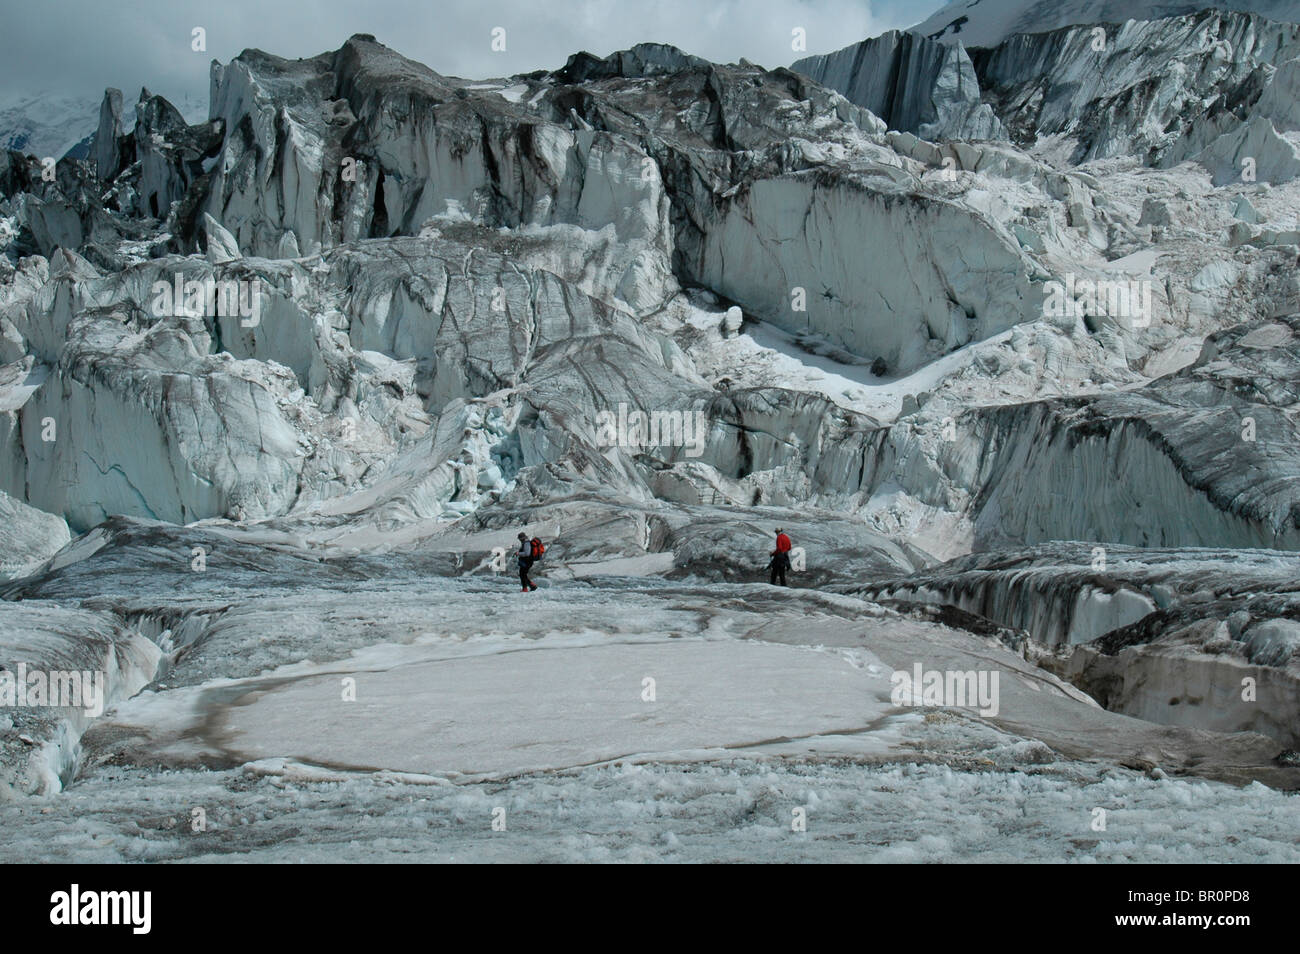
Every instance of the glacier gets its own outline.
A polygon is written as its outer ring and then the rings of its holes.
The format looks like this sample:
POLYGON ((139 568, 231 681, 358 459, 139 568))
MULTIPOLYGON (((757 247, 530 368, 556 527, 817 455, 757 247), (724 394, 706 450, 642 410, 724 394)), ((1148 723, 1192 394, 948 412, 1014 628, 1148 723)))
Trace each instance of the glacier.
POLYGON ((1136 19, 1109 2, 957 1, 924 23, 785 64, 717 63, 657 42, 480 82, 443 74, 362 33, 303 59, 252 49, 210 67, 208 104, 110 88, 68 117, 32 98, 3 123, 89 139, 48 168, 31 140, 11 137, 0 167, 0 667, 105 672, 108 711, 21 705, 0 712, 0 822, 15 833, 0 855, 65 861, 332 860, 358 841, 376 858, 508 860, 1297 860, 1290 801, 1300 781, 1300 605, 1293 596, 1300 543, 1300 25, 1285 2, 1153 3, 1136 19), (998 707, 899 705, 890 676, 913 668, 1000 676, 998 707), (519 531, 547 541, 536 593, 520 593, 513 557, 519 531), (769 585, 765 569, 778 526, 798 547, 789 589, 769 585), (130 810, 135 797, 208 806, 211 830, 194 838, 181 809, 130 810), (1078 838, 1091 806, 1126 802, 1114 833, 1078 838), (681 427, 607 436, 631 412, 681 427), (513 818, 510 846, 482 836, 497 806, 513 818), (791 810, 816 805, 807 841, 787 838, 791 810), (1220 837, 1229 816, 1249 843, 1220 837), (1169 811, 1200 820, 1170 832, 1169 811), (555 836, 558 817, 588 833, 555 836))

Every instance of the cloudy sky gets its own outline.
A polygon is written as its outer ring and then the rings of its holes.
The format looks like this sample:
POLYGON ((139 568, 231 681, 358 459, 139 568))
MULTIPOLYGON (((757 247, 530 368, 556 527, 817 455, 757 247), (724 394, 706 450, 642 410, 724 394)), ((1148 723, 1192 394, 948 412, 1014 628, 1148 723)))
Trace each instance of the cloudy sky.
POLYGON ((106 86, 120 87, 131 102, 142 85, 169 97, 192 96, 207 101, 208 65, 213 58, 226 62, 245 48, 256 47, 284 56, 308 56, 338 47, 350 34, 363 32, 442 73, 475 79, 561 66, 570 53, 583 49, 602 55, 641 41, 666 42, 716 61, 731 62, 744 57, 768 67, 786 64, 801 55, 791 50, 792 29, 806 30, 808 53, 827 52, 888 29, 912 26, 943 5, 944 0, 289 0, 207 0, 38 0, 9 6, 0 38, 0 95, 44 91, 98 96, 106 86), (490 38, 494 27, 505 27, 506 52, 493 52, 490 38), (192 50, 193 29, 206 30, 206 51, 192 50))

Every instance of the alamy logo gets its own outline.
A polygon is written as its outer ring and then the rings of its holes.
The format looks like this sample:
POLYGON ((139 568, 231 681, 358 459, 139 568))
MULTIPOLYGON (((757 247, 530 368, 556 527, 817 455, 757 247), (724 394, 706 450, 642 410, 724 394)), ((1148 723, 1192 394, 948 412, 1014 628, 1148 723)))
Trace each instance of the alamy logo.
POLYGON ((603 410, 597 413, 596 420, 597 426, 596 443, 603 447, 615 446, 625 448, 684 447, 688 457, 699 457, 703 452, 706 423, 703 411, 645 411, 638 409, 629 410, 627 403, 619 402, 617 411, 603 410))
POLYGON ((1066 317, 1106 316, 1125 321, 1133 328, 1149 327, 1152 319, 1151 284, 1149 280, 1114 281, 1104 280, 1078 279, 1072 273, 1065 275, 1065 282, 1049 281, 1044 284, 1045 297, 1042 314, 1047 318, 1066 317))
POLYGON ((949 671, 925 670, 918 661, 911 672, 904 670, 894 671, 891 677, 891 701, 894 706, 977 708, 981 716, 996 716, 999 711, 999 671, 949 671))
POLYGON ((211 277, 186 281, 181 274, 175 274, 173 282, 159 281, 154 283, 151 290, 154 297, 150 307, 154 317, 238 317, 242 327, 253 327, 259 324, 261 309, 261 282, 253 280, 224 279, 219 281, 211 277))
POLYGON ((51 896, 50 922, 55 925, 131 925, 135 934, 148 934, 151 929, 151 891, 81 891, 78 884, 73 883, 69 892, 55 891, 51 896))
POLYGON ((41 707, 80 708, 93 718, 102 715, 104 708, 104 673, 100 671, 77 671, 29 669, 25 663, 18 663, 16 670, 0 669, 0 707, 41 707))

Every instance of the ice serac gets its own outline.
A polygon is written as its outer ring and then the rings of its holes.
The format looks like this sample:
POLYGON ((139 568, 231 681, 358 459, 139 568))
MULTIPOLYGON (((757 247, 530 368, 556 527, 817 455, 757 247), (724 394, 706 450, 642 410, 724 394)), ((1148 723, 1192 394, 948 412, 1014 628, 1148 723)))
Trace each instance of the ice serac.
POLYGON ((1300 135, 1285 136, 1279 133, 1270 120, 1262 116, 1256 117, 1217 137, 1202 150, 1191 157, 1210 172, 1213 183, 1220 186, 1244 180, 1271 183, 1285 183, 1300 176, 1300 135))
POLYGON ((1119 24, 1139 16, 1151 20, 1193 14, 1208 8, 1256 14, 1278 21, 1300 21, 1300 14, 1292 0, 1144 0, 1139 5, 1130 0, 953 0, 920 23, 910 28, 911 32, 947 43, 963 43, 968 47, 993 47, 1014 34, 1045 33, 1073 25, 1094 24, 1119 24))
POLYGON ((94 138, 93 155, 95 161, 96 173, 101 182, 108 181, 115 177, 120 168, 121 154, 119 140, 122 135, 122 92, 110 87, 105 93, 100 110, 99 124, 94 138))
MULTIPOLYGON (((83 510, 106 485, 116 513, 283 518, 391 478, 389 499, 425 520, 514 494, 534 502, 608 485, 627 498, 693 505, 816 505, 872 514, 898 494, 964 524, 972 545, 1077 537, 1152 544, 1222 539, 1291 547, 1284 484, 1246 491, 1216 469, 1223 441, 1195 428, 1207 414, 1200 398, 1136 390, 1180 340, 1222 328, 1225 314, 1268 313, 1285 295, 1283 199, 1263 195, 1180 202, 1185 177, 1131 163, 1064 171, 1010 143, 924 141, 794 71, 715 63, 649 44, 603 58, 580 53, 558 71, 469 86, 406 59, 361 35, 336 52, 293 62, 251 50, 213 72, 213 120, 190 126, 160 97, 146 96, 128 149, 142 152, 110 181, 101 205, 76 162, 62 166, 60 183, 38 185, 27 165, 11 166, 14 217, 51 258, 22 260, 0 319, 4 358, 45 379, 11 415, 5 440, 21 450, 4 485, 31 502, 44 454, 89 452, 101 471, 83 498, 48 502, 80 526, 104 514, 83 510), (95 445, 40 448, 35 423, 121 396, 131 374, 175 375, 196 385, 133 419, 146 445, 180 439, 168 410, 196 403, 195 417, 229 419, 226 374, 250 383, 256 407, 203 434, 212 451, 186 436, 175 481, 119 468, 95 445), (861 379, 806 391, 785 380, 729 380, 757 318, 846 361, 861 379), (1044 280, 1065 270, 1093 276, 1139 274, 1154 290, 1147 331, 1094 312, 1054 322, 1044 318, 1044 280), (608 449, 592 438, 595 416, 624 401, 704 414, 704 448, 608 449), (198 307, 157 307, 155 290, 232 281, 260 291, 257 321, 198 307), (853 409, 872 389, 965 349, 968 356, 901 392, 893 426, 853 409), (943 420, 925 391, 962 378, 957 438, 938 443, 929 432, 943 420), (418 441, 438 474, 422 487, 409 462, 389 468, 418 441), (252 449, 245 425, 253 413, 276 426, 252 449), (690 285, 711 289, 710 316, 678 292, 690 285), (1178 233, 1179 255, 1159 255, 1166 230, 1178 233), (1042 488, 1061 483, 1078 491, 1051 499, 1042 488), (1121 460, 1125 480, 1109 482, 1109 460, 1121 460), (244 475, 254 459, 274 473, 244 475), (70 207, 66 242, 54 235, 70 207), (1172 519, 1175 502, 1196 520, 1172 519), (246 501, 246 480, 265 490, 246 501), (1223 261, 1224 232, 1237 250, 1223 261)), ((1184 39, 1212 26, 1254 40, 1243 77, 1265 79, 1264 53, 1283 49, 1281 27, 1209 15, 1160 27, 1184 39)), ((950 64, 961 49, 895 36, 897 108, 916 111, 915 63, 950 64)), ((1069 32, 1035 39, 1034 55, 1077 44, 1069 32)), ((1148 75, 1132 39, 1119 47, 1148 75)))
POLYGON ((1096 26, 1070 26, 1045 33, 1015 35, 990 48, 971 51, 985 101, 1006 124, 1012 140, 1028 148, 1038 143, 1069 147, 1070 162, 1133 154, 1146 161, 1174 164, 1192 157, 1202 146, 1195 143, 1212 129, 1215 135, 1244 122, 1277 63, 1296 47, 1300 26, 1270 21, 1246 14, 1206 10, 1195 14, 1165 19, 1132 20, 1096 26))
POLYGON ((628 50, 618 51, 607 57, 596 56, 585 51, 571 56, 565 66, 554 74, 564 82, 574 84, 619 77, 647 77, 670 74, 681 70, 706 68, 712 65, 708 60, 688 54, 671 45, 652 43, 640 43, 628 50))
POLYGON ((263 515, 280 510, 295 498, 302 461, 301 434, 285 415, 296 382, 286 369, 237 362, 228 354, 209 353, 214 329, 182 309, 161 313, 155 305, 156 284, 171 285, 173 263, 157 262, 128 273, 104 275, 74 253, 60 250, 48 266, 48 281, 12 313, 13 329, 28 354, 7 369, 0 425, 8 465, 0 470, 3 490, 84 530, 113 513, 133 513, 180 522, 217 514, 263 515))
POLYGON ((891 129, 914 133, 924 139, 1005 139, 1005 130, 989 106, 981 102, 979 84, 971 61, 961 43, 943 44, 918 34, 890 31, 833 53, 797 60, 791 68, 844 95, 847 99, 881 117, 891 129))
POLYGON ((218 223, 208 214, 204 213, 202 219, 202 234, 208 260, 213 264, 222 264, 236 260, 242 257, 237 242, 230 232, 218 223))
POLYGON ((574 249, 566 257, 581 258, 571 276, 598 297, 617 297, 639 312, 657 306, 674 285, 669 268, 668 203, 654 165, 632 143, 589 128, 573 128, 566 111, 550 122, 544 113, 447 79, 364 36, 354 36, 337 53, 291 62, 252 50, 213 72, 214 112, 229 130, 214 169, 204 210, 235 235, 242 250, 253 255, 278 255, 287 234, 300 251, 320 250, 357 239, 415 234, 430 219, 462 220, 493 228, 552 229, 574 249))
MULTIPOLYGON (((1038 296, 1029 277, 1037 271, 1014 237, 985 207, 936 187, 925 175, 932 168, 894 148, 881 119, 795 72, 710 64, 652 78, 618 75, 552 94, 557 104, 570 102, 587 125, 616 131, 641 143, 658 165, 673 206, 675 271, 688 282, 713 288, 754 314, 791 331, 817 331, 850 351, 901 370, 914 368, 964 343, 994 334, 1034 313, 1038 296), (669 106, 680 101, 710 105, 681 110, 669 106), (646 101, 645 82, 654 82, 657 96, 646 101)), ((609 63, 600 75, 617 71, 609 63)))
POLYGON ((53 255, 56 249, 78 250, 89 244, 113 245, 126 234, 139 234, 139 229, 106 211, 99 198, 100 187, 88 163, 66 159, 53 166, 54 177, 49 177, 49 167, 35 158, 26 159, 14 153, 8 153, 0 162, 0 193, 7 193, 11 198, 8 204, 13 212, 11 228, 19 226, 17 241, 9 244, 8 252, 16 257, 33 252, 46 256, 53 255))
POLYGON ((132 135, 139 177, 136 198, 136 210, 139 215, 166 220, 171 214, 172 206, 185 197, 191 186, 205 176, 205 163, 211 160, 221 140, 221 125, 211 122, 190 126, 178 109, 162 96, 156 96, 144 89, 136 106, 136 122, 132 135))
MULTIPOLYGON (((214 249, 234 250, 219 226, 209 225, 209 254, 149 260, 106 275, 72 252, 58 251, 41 283, 11 311, 18 360, 6 368, 0 432, 13 465, 0 469, 1 488, 84 529, 116 512, 181 522, 212 517, 255 519, 276 516, 374 484, 405 487, 406 511, 422 519, 464 513, 505 490, 514 471, 576 452, 607 468, 591 434, 597 411, 618 402, 691 403, 690 390, 708 391, 677 346, 621 309, 613 308, 544 269, 529 267, 530 252, 460 244, 452 235, 497 242, 498 233, 460 223, 447 231, 347 245, 310 262, 239 258, 224 263, 214 249), (188 289, 235 287, 231 300, 255 305, 248 315, 190 298, 188 289)), ((638 487, 634 473, 614 470, 608 479, 638 487)), ((396 488, 365 499, 396 499, 396 488)))
POLYGON ((16 578, 26 574, 48 559, 71 540, 67 524, 59 517, 27 505, 0 490, 0 523, 5 529, 4 545, 0 549, 0 581, 16 578))
MULTIPOLYGON (((717 66, 667 47, 647 44, 603 59, 580 53, 522 103, 456 83, 359 35, 334 54, 292 62, 251 51, 213 72, 214 112, 227 131, 203 207, 251 255, 280 255, 287 235, 299 250, 323 249, 360 238, 415 234, 427 224, 464 222, 551 241, 552 268, 586 292, 645 314, 661 305, 682 280, 710 285, 751 310, 789 327, 809 326, 893 367, 916 367, 937 353, 1003 329, 1026 315, 1031 269, 1015 239, 982 209, 933 194, 918 181, 925 170, 876 139, 883 130, 876 116, 787 71, 717 66), (923 243, 889 241, 862 250, 861 234, 909 236, 933 220, 937 228, 923 243), (790 305, 796 287, 812 302, 803 315, 790 305), (714 108, 668 108, 689 95, 714 108)), ((963 71, 951 63, 935 82, 934 94, 943 105, 950 84, 967 96, 963 71)), ((935 44, 932 53, 945 61, 953 54, 935 44)))
POLYGON ((1152 546, 1223 546, 1300 550, 1300 480, 1296 476, 1293 376, 1300 319, 1289 319, 1235 327, 1208 338, 1200 358, 1188 367, 1139 390, 979 411, 970 415, 974 445, 955 443, 943 457, 966 486, 980 487, 976 533, 983 546, 1070 539, 1152 546))
POLYGON ((180 523, 215 514, 262 516, 284 509, 294 500, 303 455, 296 430, 277 406, 274 377, 198 354, 172 329, 161 329, 136 343, 126 342, 124 331, 80 321, 70 328, 71 339, 51 377, 23 406, 23 434, 39 435, 44 419, 64 422, 57 441, 25 441, 27 500, 42 509, 64 515, 72 526, 84 530, 114 513, 136 513, 180 523), (151 353, 165 359, 163 367, 145 357, 151 353))
POLYGON ((889 370, 908 371, 971 341, 988 337, 1035 316, 1042 303, 1029 279, 1031 268, 1012 236, 964 208, 924 196, 868 167, 808 170, 760 180, 726 203, 706 236, 693 269, 701 281, 789 331, 821 333, 857 355, 883 359, 889 370))
POLYGON ((1268 119, 1279 133, 1300 132, 1300 58, 1286 60, 1278 66, 1254 106, 1253 115, 1268 119))

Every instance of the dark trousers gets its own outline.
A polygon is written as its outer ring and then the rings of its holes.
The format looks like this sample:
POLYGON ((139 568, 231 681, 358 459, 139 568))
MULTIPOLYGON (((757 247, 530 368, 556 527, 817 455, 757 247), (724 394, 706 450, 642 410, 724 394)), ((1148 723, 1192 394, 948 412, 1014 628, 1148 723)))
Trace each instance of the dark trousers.
POLYGON ((771 585, 776 585, 779 577, 780 585, 787 586, 785 574, 789 564, 789 558, 784 554, 777 554, 772 557, 770 581, 771 585))
POLYGON ((534 589, 535 587, 529 577, 529 573, 530 565, 521 563, 519 567, 519 574, 522 587, 528 589, 534 589))

